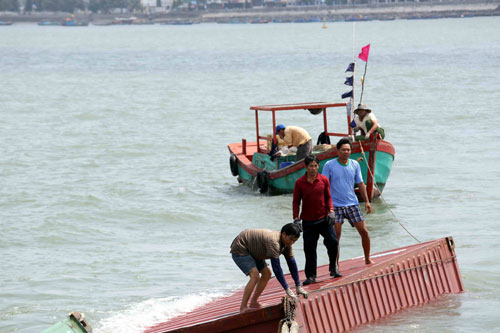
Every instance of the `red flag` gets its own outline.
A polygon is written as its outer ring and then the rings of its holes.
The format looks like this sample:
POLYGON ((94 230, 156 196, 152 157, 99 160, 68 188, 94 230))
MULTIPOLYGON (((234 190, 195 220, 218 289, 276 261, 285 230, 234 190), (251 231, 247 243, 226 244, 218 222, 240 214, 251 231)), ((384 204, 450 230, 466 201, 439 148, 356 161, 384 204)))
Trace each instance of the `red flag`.
POLYGON ((366 62, 368 59, 370 48, 370 44, 366 45, 367 46, 362 47, 361 53, 359 53, 358 58, 366 62))

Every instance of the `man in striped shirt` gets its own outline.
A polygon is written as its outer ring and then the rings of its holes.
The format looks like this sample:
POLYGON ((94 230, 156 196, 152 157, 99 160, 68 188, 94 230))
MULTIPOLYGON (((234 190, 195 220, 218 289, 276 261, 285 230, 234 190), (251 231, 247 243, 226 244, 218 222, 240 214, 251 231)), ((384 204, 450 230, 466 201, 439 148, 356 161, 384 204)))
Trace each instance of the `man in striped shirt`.
POLYGON ((248 229, 241 232, 233 241, 231 245, 231 251, 232 257, 236 264, 250 279, 245 287, 240 308, 240 312, 244 312, 249 310, 249 308, 257 308, 261 306, 258 299, 271 277, 271 272, 264 259, 270 259, 274 274, 290 298, 296 299, 295 295, 286 282, 279 260, 279 256, 283 254, 287 262, 291 274, 296 286, 296 291, 299 296, 307 297, 307 293, 302 287, 299 279, 298 270, 293 254, 292 246, 300 236, 300 227, 292 223, 284 225, 280 232, 266 229, 248 229), (251 295, 250 305, 248 304, 251 295))

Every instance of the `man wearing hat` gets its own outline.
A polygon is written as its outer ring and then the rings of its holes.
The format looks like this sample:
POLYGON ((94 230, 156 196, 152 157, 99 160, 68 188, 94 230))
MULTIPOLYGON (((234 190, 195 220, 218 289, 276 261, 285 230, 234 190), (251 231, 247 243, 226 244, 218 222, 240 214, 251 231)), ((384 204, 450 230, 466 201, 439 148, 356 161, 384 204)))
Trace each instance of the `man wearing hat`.
POLYGON ((294 126, 289 126, 285 127, 282 123, 276 126, 276 134, 285 141, 288 147, 297 147, 295 162, 303 159, 307 156, 311 154, 313 145, 311 138, 307 132, 307 131, 300 127, 294 126))
POLYGON ((356 126, 354 132, 361 130, 361 135, 356 136, 356 141, 363 140, 368 140, 374 132, 379 133, 383 140, 385 137, 385 132, 383 128, 379 124, 375 116, 367 106, 363 104, 359 104, 357 108, 353 112, 359 116, 354 119, 356 126))

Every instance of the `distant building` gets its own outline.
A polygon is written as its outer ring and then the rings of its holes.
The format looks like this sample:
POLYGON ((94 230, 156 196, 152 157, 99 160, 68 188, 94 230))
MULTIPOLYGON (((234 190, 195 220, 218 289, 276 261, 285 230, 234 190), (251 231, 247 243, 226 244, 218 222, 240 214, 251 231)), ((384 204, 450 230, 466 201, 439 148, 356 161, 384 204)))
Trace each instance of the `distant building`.
POLYGON ((214 9, 218 9, 223 8, 224 3, 228 3, 227 2, 226 0, 206 0, 207 8, 214 9))
POLYGON ((144 8, 146 12, 153 13, 170 11, 172 7, 173 1, 174 0, 141 0, 141 3, 144 8))

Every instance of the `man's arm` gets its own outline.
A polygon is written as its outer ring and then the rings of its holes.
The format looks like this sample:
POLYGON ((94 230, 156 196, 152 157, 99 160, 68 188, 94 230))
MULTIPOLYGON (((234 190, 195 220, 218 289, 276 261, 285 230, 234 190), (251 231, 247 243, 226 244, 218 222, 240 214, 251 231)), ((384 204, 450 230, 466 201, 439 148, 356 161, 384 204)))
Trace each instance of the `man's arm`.
POLYGON ((369 136, 376 131, 379 126, 378 121, 376 119, 372 119, 372 126, 369 131, 368 130, 366 135, 369 136))
POLYGON ((325 191, 327 190, 328 192, 329 200, 326 200, 326 192, 325 195, 325 204, 328 209, 328 212, 333 212, 334 210, 333 202, 331 197, 330 170, 330 161, 328 161, 324 166, 321 174, 327 178, 327 189, 325 189, 325 191))
POLYGON ((289 270, 294 281, 296 286, 300 286, 301 284, 299 277, 298 268, 295 260, 294 257, 285 257, 286 259, 289 270))
MULTIPOLYGON (((289 257, 285 256, 288 266, 289 270, 294 281, 296 286, 296 291, 298 296, 303 296, 304 298, 308 298, 308 292, 305 291, 302 286, 300 282, 298 270, 296 262, 293 256, 289 257)), ((296 300, 296 297, 294 293, 290 289, 286 289, 286 293, 292 298, 296 300)))
POLYGON ((329 212, 333 212, 334 210, 334 209, 331 196, 330 187, 330 183, 328 179, 329 178, 325 179, 325 186, 324 193, 325 205, 328 213, 329 212))
POLYGON ((299 219, 300 208, 301 198, 301 194, 300 185, 299 185, 296 180, 294 187, 293 194, 293 203, 292 201, 293 209, 293 220, 299 219))
POLYGON ((289 148, 293 146, 293 134, 291 129, 287 128, 284 133, 284 137, 283 139, 289 148))
POLYGON ((289 287, 284 277, 284 275, 281 267, 279 258, 270 258, 272 269, 277 279, 285 290, 287 290, 289 287))
POLYGON ((365 202, 365 207, 367 214, 370 214, 372 212, 372 208, 369 199, 368 201, 368 197, 365 184, 362 182, 357 184, 360 190, 361 195, 365 202))

